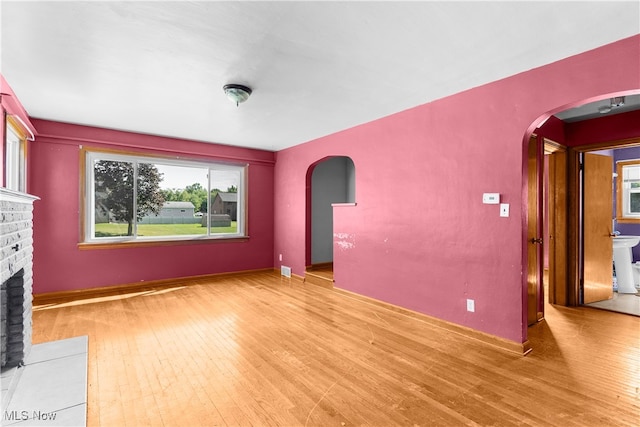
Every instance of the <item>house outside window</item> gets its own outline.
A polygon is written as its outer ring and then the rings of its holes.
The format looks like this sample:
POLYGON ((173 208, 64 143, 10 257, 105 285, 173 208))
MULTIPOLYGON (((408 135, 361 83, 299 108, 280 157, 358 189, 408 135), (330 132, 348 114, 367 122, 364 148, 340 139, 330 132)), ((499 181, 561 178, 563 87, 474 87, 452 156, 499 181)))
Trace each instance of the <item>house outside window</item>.
POLYGON ((118 243, 171 240, 218 239, 246 237, 246 175, 248 166, 244 164, 232 164, 174 159, 108 152, 85 150, 83 217, 84 243, 118 243), (225 215, 226 221, 208 221, 212 214, 209 208, 220 193, 233 192, 236 201, 237 213, 232 219, 230 215, 225 215))
POLYGON ((227 214, 232 221, 236 221, 237 215, 237 193, 231 192, 218 192, 216 195, 212 204, 213 214, 227 214))

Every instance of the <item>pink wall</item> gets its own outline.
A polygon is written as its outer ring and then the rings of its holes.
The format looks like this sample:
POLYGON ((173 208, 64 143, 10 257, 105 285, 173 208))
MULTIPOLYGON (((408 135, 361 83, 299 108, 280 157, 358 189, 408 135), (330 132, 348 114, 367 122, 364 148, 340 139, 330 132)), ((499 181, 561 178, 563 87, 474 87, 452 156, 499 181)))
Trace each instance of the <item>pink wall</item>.
POLYGON ((585 53, 288 149, 277 153, 275 176, 275 239, 274 264, 291 266, 294 274, 303 275, 305 266, 305 178, 308 167, 323 157, 337 155, 349 156, 354 162, 356 171, 356 206, 334 208, 334 235, 341 241, 334 246, 335 286, 518 342, 526 341, 526 238, 526 183, 523 178, 527 136, 544 117, 602 95, 640 89, 640 35, 585 53), (500 192, 503 203, 510 203, 511 217, 500 218, 497 205, 482 205, 482 192, 500 192), (387 209, 394 204, 380 202, 389 197, 403 202, 403 209, 387 209), (466 298, 475 299, 476 313, 466 312, 466 298), (278 254, 283 254, 283 262, 277 261, 278 254))
POLYGON ((34 208, 34 294, 133 283, 153 280, 273 267, 273 195, 274 154, 270 152, 145 135, 39 120, 32 121, 40 133, 30 152, 30 192, 42 198, 34 208), (79 192, 80 172, 79 146, 170 154, 180 153, 184 157, 231 160, 249 163, 248 214, 250 239, 245 242, 218 242, 164 246, 92 250, 79 250, 79 192))

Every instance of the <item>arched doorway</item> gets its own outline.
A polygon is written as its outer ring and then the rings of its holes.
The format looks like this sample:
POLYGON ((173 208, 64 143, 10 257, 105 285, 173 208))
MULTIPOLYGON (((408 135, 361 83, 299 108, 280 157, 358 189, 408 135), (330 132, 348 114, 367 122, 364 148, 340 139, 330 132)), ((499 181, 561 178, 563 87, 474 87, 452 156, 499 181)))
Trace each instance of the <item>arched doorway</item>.
POLYGON ((316 284, 333 287, 333 204, 340 203, 355 203, 355 167, 351 158, 344 156, 330 156, 322 159, 309 167, 306 178, 306 239, 305 244, 306 250, 305 263, 306 267, 305 280, 316 284))
POLYGON ((640 96, 632 91, 627 95, 628 105, 620 110, 604 108, 612 105, 620 93, 606 95, 572 104, 571 108, 546 114, 550 121, 537 125, 526 137, 528 152, 526 174, 528 207, 526 224, 527 236, 525 253, 528 269, 526 276, 527 299, 526 304, 528 325, 533 324, 542 318, 545 299, 548 303, 569 306, 581 305, 592 300, 593 286, 597 282, 599 288, 611 287, 612 272, 611 257, 595 240, 600 239, 610 253, 611 235, 614 231, 615 205, 609 201, 603 209, 597 210, 597 203, 603 204, 604 194, 611 200, 611 184, 614 156, 607 160, 599 159, 607 168, 605 173, 589 178, 595 168, 594 162, 605 153, 588 153, 597 150, 614 151, 619 142, 629 146, 634 138, 640 141, 640 133, 637 126, 620 131, 626 121, 622 115, 615 118, 615 132, 609 135, 604 121, 588 122, 618 114, 636 112, 640 107, 640 96), (564 140, 565 131, 568 135, 579 134, 579 129, 599 132, 590 141, 568 137, 564 140), (589 180, 602 186, 586 185, 589 180), (618 141, 621 134, 626 135, 624 141, 618 141))

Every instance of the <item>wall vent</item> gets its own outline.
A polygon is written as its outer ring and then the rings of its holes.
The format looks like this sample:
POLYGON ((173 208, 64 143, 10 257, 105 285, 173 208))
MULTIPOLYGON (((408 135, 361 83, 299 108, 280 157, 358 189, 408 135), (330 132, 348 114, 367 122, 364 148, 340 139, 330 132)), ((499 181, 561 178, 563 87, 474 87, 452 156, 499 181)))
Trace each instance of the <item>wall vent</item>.
POLYGON ((291 268, 286 266, 281 266, 281 275, 286 277, 291 278, 291 268))

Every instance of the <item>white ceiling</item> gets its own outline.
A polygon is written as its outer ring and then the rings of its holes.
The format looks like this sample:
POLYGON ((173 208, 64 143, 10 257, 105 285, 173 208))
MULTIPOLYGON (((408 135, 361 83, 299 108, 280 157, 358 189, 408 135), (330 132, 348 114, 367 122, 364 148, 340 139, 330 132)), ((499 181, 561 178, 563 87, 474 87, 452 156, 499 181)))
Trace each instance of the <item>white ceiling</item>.
POLYGON ((483 2, 430 1, 394 2, 313 2, 301 1, 267 2, 176 1, 172 2, 101 2, 0 1, 1 26, 1 71, 32 117, 269 150, 283 149, 560 59, 640 33, 640 2, 599 1, 483 2), (224 97, 222 86, 230 82, 248 85, 255 91, 249 100, 237 107, 224 97))

